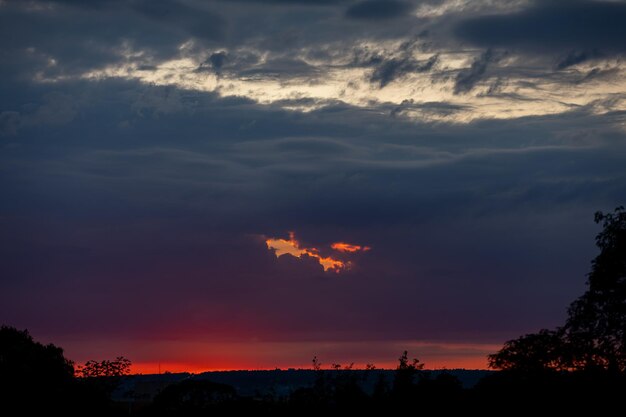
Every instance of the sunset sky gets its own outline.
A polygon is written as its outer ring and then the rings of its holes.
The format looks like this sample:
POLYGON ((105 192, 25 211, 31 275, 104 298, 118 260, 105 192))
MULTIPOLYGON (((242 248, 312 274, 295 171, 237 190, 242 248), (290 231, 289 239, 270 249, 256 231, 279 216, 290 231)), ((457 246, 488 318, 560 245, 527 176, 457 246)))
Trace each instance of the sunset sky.
POLYGON ((67 356, 79 362, 126 356, 135 363, 135 372, 309 367, 315 354, 323 364, 356 362, 390 367, 405 348, 431 367, 486 367, 486 356, 512 337, 562 323, 569 302, 582 293, 591 258, 595 257, 593 213, 626 203, 626 1, 560 0, 95 0, 0 0, 0 323, 28 329, 36 339, 64 346, 67 356))

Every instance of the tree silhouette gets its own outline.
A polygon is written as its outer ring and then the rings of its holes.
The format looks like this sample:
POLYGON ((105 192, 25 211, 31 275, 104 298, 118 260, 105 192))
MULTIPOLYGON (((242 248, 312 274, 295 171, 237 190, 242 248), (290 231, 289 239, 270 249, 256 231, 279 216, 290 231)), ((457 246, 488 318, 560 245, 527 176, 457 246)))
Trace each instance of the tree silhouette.
POLYGON ((527 371, 572 369, 577 370, 599 369, 626 372, 626 212, 624 207, 617 207, 613 213, 596 212, 595 221, 602 224, 603 229, 596 237, 596 244, 601 251, 592 262, 591 271, 588 275, 588 288, 585 293, 571 304, 568 310, 568 318, 564 326, 553 331, 545 330, 506 342, 503 348, 495 354, 489 356, 489 366, 498 369, 527 371))
POLYGON ((543 329, 537 333, 525 335, 517 339, 506 342, 501 351, 488 357, 489 366, 495 369, 510 370, 528 372, 538 372, 546 370, 555 370, 562 369, 563 365, 563 355, 564 349, 562 334, 560 330, 555 331, 543 329))

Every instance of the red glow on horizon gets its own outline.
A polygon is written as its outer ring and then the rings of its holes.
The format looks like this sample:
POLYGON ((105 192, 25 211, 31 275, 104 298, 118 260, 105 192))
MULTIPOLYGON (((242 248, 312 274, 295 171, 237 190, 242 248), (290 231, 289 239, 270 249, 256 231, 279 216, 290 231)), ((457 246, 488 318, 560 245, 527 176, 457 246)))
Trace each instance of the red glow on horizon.
MULTIPOLYGON (((274 365, 268 364, 257 364, 241 362, 232 362, 214 363, 210 365, 201 363, 191 363, 172 361, 166 361, 162 362, 140 362, 132 364, 132 374, 187 373, 197 374, 207 372, 232 371, 238 371, 245 370, 250 371, 300 369, 305 370, 312 370, 311 363, 285 364, 274 365)), ((431 370, 444 369, 460 369, 483 370, 487 370, 487 362, 486 357, 463 357, 459 356, 439 359, 431 358, 425 362, 425 369, 431 370)), ((397 361, 369 362, 374 364, 377 369, 387 369, 392 370, 396 368, 398 363, 397 361)), ((364 369, 368 363, 355 363, 352 369, 364 369)), ((322 369, 326 370, 330 370, 330 362, 323 364, 322 369)))
POLYGON ((355 362, 355 369, 363 369, 368 362, 380 369, 395 369, 402 351, 408 350, 410 358, 416 357, 424 364, 426 369, 487 369, 487 355, 497 351, 501 344, 469 343, 399 340, 370 340, 270 341, 241 340, 235 341, 218 341, 188 336, 171 339, 153 339, 149 341, 130 339, 69 339, 61 342, 68 357, 80 364, 92 359, 114 358, 123 355, 132 361, 132 372, 146 374, 190 372, 197 373, 210 371, 297 369, 312 369, 311 359, 315 356, 320 360, 323 369, 330 369, 332 363, 345 365, 355 362))

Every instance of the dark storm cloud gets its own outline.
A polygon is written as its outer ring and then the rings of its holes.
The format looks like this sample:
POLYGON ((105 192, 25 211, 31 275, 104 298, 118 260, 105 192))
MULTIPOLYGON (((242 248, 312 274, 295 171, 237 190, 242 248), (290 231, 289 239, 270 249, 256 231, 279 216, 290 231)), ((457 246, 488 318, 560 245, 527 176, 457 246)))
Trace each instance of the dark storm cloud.
MULTIPOLYGON (((131 62, 148 72, 167 60, 184 56, 180 48, 189 42, 194 69, 219 72, 222 77, 320 82, 329 67, 370 69, 362 80, 383 87, 414 72, 450 77, 460 95, 493 78, 520 77, 520 87, 532 88, 542 80, 568 81, 611 77, 612 68, 553 75, 541 71, 497 67, 499 53, 486 51, 466 69, 445 71, 444 52, 422 42, 424 19, 395 19, 392 24, 373 24, 369 19, 345 19, 346 2, 276 1, 271 6, 252 0, 244 5, 231 2, 57 2, 53 8, 30 8, 13 1, 0 5, 0 190, 0 316, 14 325, 60 334, 189 337, 200 334, 235 339, 308 340, 410 338, 498 341, 560 321, 567 303, 581 291, 589 260, 594 255, 592 212, 614 208, 626 194, 624 113, 614 110, 625 95, 618 93, 560 114, 450 123, 436 119, 471 111, 482 103, 456 104, 438 98, 390 103, 372 100, 358 108, 341 101, 341 97, 319 98, 295 94, 263 106, 244 96, 220 97, 220 93, 161 86, 121 78, 78 79, 85 72, 131 62), (326 248, 339 240, 373 247, 354 258, 354 268, 340 277, 325 275, 315 259, 277 258, 266 248, 262 236, 283 237, 293 229, 307 247, 326 248), (355 49, 353 41, 363 42, 372 50, 352 60, 345 52, 355 49), (406 45, 387 51, 375 44, 383 39, 406 45), (309 112, 283 110, 303 105, 309 112)), ((558 52, 564 69, 594 58, 567 51, 590 51, 591 42, 558 52)), ((505 20, 552 8, 535 6, 529 11, 497 17, 505 20)), ((373 19, 374 2, 360 2, 373 19)))
MULTIPOLYGON (((239 2, 260 3, 264 4, 269 3, 288 5, 290 4, 316 6, 323 6, 340 4, 352 1, 353 0, 233 0, 239 2)), ((221 1, 234 1, 232 0, 218 0, 221 1)))
POLYGON ((490 47, 516 48, 530 52, 552 52, 559 49, 598 50, 608 53, 626 53, 626 44, 623 40, 626 36, 626 4, 622 1, 592 1, 574 0, 572 1, 537 1, 530 7, 514 13, 473 17, 462 21, 456 26, 456 34, 461 39, 481 46, 490 47))
POLYGON ((378 20, 391 19, 403 16, 412 10, 412 4, 403 1, 389 0, 367 0, 355 4, 347 9, 346 14, 347 17, 353 19, 378 20))
MULTIPOLYGON (((600 119, 583 110, 567 115, 454 125, 418 123, 388 115, 387 109, 360 109, 342 104, 303 114, 210 94, 112 80, 32 86, 20 96, 0 96, 0 108, 16 108, 24 118, 33 117, 55 91, 62 90, 65 97, 82 99, 73 118, 63 124, 44 122, 19 127, 0 156, 2 190, 0 253, 0 314, 12 323, 59 334, 94 334, 106 337, 194 337, 200 333, 233 340, 255 337, 265 340, 310 340, 312 334, 325 340, 420 337, 430 339, 499 340, 559 319, 567 303, 577 292, 571 278, 578 275, 582 287, 593 234, 591 212, 610 205, 625 193, 622 133, 612 127, 613 119, 600 119), (283 237, 294 229, 307 247, 325 248, 340 239, 373 247, 354 259, 355 267, 340 277, 325 275, 315 259, 276 258, 265 246, 260 236, 283 237), (585 137, 586 128, 595 130, 593 137, 585 137)), ((454 111, 433 102, 432 111, 454 111)))

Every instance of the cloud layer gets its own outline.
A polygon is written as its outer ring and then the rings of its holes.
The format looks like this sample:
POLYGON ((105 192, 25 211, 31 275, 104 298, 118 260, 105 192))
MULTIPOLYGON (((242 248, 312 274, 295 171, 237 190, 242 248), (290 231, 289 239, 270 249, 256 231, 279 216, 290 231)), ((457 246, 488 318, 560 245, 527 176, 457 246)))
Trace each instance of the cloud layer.
POLYGON ((0 1, 0 188, 0 315, 9 323, 74 344, 98 336, 136 347, 150 341, 184 340, 240 344, 253 340, 270 343, 378 342, 435 341, 443 343, 493 343, 562 321, 567 303, 582 290, 589 260, 595 255, 593 212, 621 205, 626 194, 626 93, 619 24, 610 19, 603 28, 593 22, 606 16, 620 17, 624 2, 434 1, 172 1, 158 3, 139 1, 0 1), (353 265, 336 276, 325 259, 353 265), (278 242, 294 252, 278 258, 278 242), (298 241, 284 234, 295 229, 298 241))

